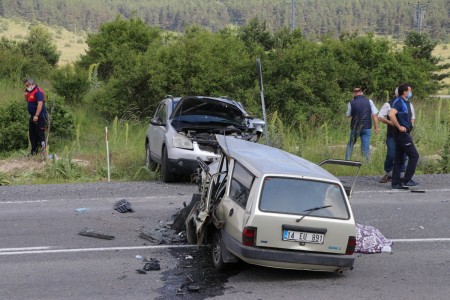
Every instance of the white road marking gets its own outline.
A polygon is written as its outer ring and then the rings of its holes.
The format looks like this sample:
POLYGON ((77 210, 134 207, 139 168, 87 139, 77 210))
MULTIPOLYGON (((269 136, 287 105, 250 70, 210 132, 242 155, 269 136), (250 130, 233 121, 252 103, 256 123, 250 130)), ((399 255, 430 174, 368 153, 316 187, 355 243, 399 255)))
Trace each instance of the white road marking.
POLYGON ((35 254, 41 254, 64 253, 70 253, 91 252, 108 251, 131 250, 146 250, 159 249, 182 248, 192 248, 199 247, 196 245, 155 245, 153 246, 144 246, 122 247, 94 248, 86 248, 64 249, 50 249, 56 247, 49 247, 51 246, 43 247, 39 247, 18 248, 6 248, 0 249, 0 256, 7 255, 12 255, 35 254), (42 248, 41 250, 37 249, 38 248, 42 248), (37 248, 34 251, 33 248, 37 248), (14 249, 10 251, 9 249, 14 249))
MULTIPOLYGON (((175 248, 195 248, 200 246, 194 245, 155 245, 151 246, 143 246, 121 247, 93 248, 85 248, 63 249, 50 249, 57 247, 47 246, 37 247, 15 248, 6 248, 0 249, 0 256, 7 255, 41 254, 66 253, 95 252, 106 251, 116 251, 139 250, 166 249, 175 248)), ((450 238, 430 238, 426 239, 389 239, 396 243, 436 242, 450 242, 450 238)))
POLYGON ((186 198, 190 198, 193 196, 189 195, 174 195, 172 196, 157 196, 135 197, 122 197, 110 198, 106 197, 100 198, 70 198, 64 199, 66 198, 52 199, 30 200, 5 201, 0 201, 0 204, 13 204, 34 203, 46 202, 57 201, 106 201, 104 200, 113 201, 117 201, 122 199, 133 200, 142 200, 161 199, 186 198))
POLYGON ((34 247, 16 248, 0 248, 0 253, 3 252, 20 251, 25 251, 40 250, 44 250, 52 248, 48 246, 44 246, 42 247, 34 247))
POLYGON ((31 203, 36 203, 47 202, 50 200, 32 200, 22 201, 18 200, 20 201, 6 201, 0 202, 0 204, 14 204, 31 203))
MULTIPOLYGON (((359 191, 355 191, 351 192, 354 194, 371 193, 398 193, 411 192, 411 189, 406 190, 394 190, 387 188, 389 189, 383 190, 377 190, 359 191)), ((425 189, 417 188, 417 190, 422 190, 426 192, 446 192, 450 191, 450 189, 425 189)))
POLYGON ((403 242, 407 243, 422 242, 446 242, 450 241, 450 238, 431 238, 427 239, 389 239, 394 242, 398 242, 402 243, 403 242))

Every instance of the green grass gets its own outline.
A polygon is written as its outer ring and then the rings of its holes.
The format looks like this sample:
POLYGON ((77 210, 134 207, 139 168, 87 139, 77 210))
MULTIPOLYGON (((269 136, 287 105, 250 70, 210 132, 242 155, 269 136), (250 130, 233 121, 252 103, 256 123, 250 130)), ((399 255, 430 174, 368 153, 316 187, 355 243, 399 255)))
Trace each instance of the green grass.
MULTIPOLYGON (((3 173, 1 177, 3 182, 13 184, 78 182, 107 181, 106 126, 110 134, 108 140, 110 155, 111 181, 155 180, 159 178, 159 174, 144 167, 145 155, 144 142, 148 123, 116 119, 109 123, 102 123, 100 118, 87 106, 74 107, 77 130, 77 135, 73 140, 52 142, 50 136, 50 153, 57 155, 60 159, 55 161, 47 160, 45 167, 35 171, 29 170, 16 173, 10 177, 3 173)), ((327 123, 317 128, 304 124, 285 125, 275 113, 269 117, 269 135, 271 145, 300 156, 315 163, 331 158, 344 159, 349 130, 349 122, 343 113, 337 116, 333 125, 327 123)), ((438 155, 449 142, 450 130, 450 100, 425 100, 415 99, 416 127, 413 134, 421 157, 415 174, 439 173, 444 169, 438 155)), ((386 152, 385 143, 386 126, 380 123, 380 135, 373 134, 371 140, 371 161, 363 164, 360 175, 382 175, 384 160, 386 152)), ((355 169, 330 165, 327 169, 338 176, 355 174, 355 169)), ((353 160, 361 160, 359 139, 355 146, 353 160)), ((18 158, 26 152, 22 151, 12 154, 11 158, 18 158)), ((376 103, 378 108, 383 103, 376 103)), ((261 143, 266 143, 263 136, 261 143)))

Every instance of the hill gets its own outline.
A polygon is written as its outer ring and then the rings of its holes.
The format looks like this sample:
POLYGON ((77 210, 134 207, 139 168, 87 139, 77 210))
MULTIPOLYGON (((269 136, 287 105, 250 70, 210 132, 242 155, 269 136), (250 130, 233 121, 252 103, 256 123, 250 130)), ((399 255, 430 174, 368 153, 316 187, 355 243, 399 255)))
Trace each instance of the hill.
MULTIPOLYGON (((47 24, 46 28, 52 35, 54 42, 61 54, 59 65, 73 62, 79 59, 80 55, 85 53, 85 51, 88 47, 85 41, 88 34, 82 31, 72 32, 60 26, 48 26, 47 24)), ((33 24, 17 17, 10 19, 0 17, 0 38, 4 37, 10 40, 14 40, 19 41, 24 40, 29 33, 29 26, 33 24)))
POLYGON ((1 0, 0 5, 0 16, 9 18, 17 16, 30 21, 36 20, 46 24, 61 26, 74 32, 81 29, 88 31, 96 31, 103 22, 112 20, 119 15, 126 17, 136 16, 144 20, 147 24, 156 26, 166 30, 183 31, 187 25, 198 24, 215 31, 230 25, 244 25, 252 18, 256 17, 267 22, 268 27, 275 30, 284 27, 290 27, 294 18, 295 27, 301 29, 305 35, 316 37, 330 33, 337 36, 345 32, 373 32, 383 35, 390 35, 400 38, 415 27, 415 16, 423 13, 422 30, 430 33, 433 38, 446 41, 450 39, 450 23, 449 19, 450 4, 449 0, 435 0, 430 3, 409 4, 410 0, 393 1, 389 0, 283 0, 200 0, 192 1, 170 0, 136 0, 132 1, 112 0, 93 1, 89 0, 68 1, 56 0, 1 0))

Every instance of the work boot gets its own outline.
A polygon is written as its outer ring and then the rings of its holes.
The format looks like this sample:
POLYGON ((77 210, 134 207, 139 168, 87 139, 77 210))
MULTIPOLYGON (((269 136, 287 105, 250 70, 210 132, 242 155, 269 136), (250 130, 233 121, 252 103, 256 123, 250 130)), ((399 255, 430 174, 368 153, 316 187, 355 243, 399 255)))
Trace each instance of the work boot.
POLYGON ((386 175, 379 180, 379 183, 385 183, 390 182, 392 178, 391 176, 386 174, 386 175))

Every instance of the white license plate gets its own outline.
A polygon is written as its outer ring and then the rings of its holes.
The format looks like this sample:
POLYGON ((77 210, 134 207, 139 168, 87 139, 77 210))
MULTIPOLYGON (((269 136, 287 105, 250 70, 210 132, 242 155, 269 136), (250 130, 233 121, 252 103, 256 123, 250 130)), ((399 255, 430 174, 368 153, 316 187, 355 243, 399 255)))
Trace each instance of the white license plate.
POLYGON ((324 242, 324 234, 318 233, 304 232, 285 230, 283 230, 283 240, 289 241, 289 240, 301 242, 306 243, 323 244, 324 242))

